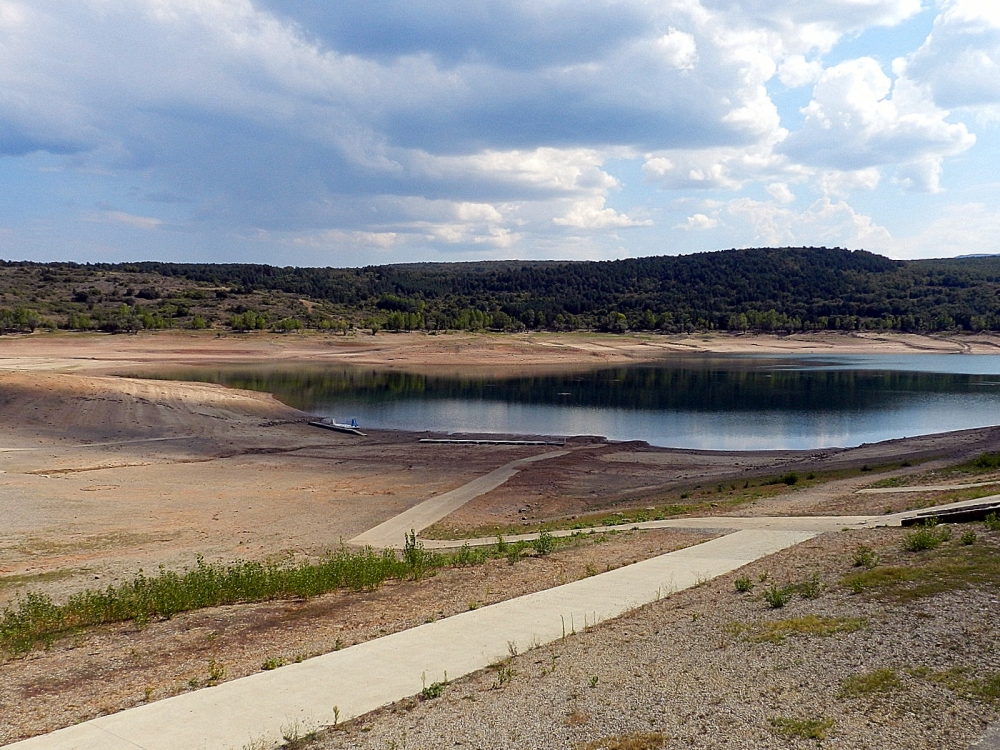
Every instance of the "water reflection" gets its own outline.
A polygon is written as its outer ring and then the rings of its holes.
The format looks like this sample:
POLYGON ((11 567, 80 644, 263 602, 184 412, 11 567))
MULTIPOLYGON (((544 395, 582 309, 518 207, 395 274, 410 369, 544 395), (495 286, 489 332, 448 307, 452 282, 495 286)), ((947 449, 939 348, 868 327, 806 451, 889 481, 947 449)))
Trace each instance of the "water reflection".
POLYGON ((208 381, 271 393, 289 405, 314 413, 341 418, 358 417, 364 425, 420 430, 562 434, 597 434, 620 440, 637 439, 664 446, 723 449, 775 449, 847 446, 897 437, 990 425, 1000 422, 1000 357, 920 357, 725 358, 713 357, 672 360, 670 365, 616 367, 581 373, 500 379, 446 377, 353 368, 233 369, 174 372, 169 377, 208 381))

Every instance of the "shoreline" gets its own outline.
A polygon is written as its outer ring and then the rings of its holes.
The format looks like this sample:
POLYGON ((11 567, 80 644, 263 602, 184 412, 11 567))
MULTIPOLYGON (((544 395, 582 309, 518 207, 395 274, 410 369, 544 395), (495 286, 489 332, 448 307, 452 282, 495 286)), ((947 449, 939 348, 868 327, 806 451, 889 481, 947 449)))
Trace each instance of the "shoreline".
POLYGON ((0 370, 52 371, 109 374, 124 368, 147 367, 303 363, 320 365, 341 364, 434 374, 481 369, 502 375, 529 369, 533 372, 654 362, 684 355, 696 355, 937 354, 1000 354, 1000 335, 990 333, 951 335, 816 332, 784 335, 709 333, 679 334, 521 333, 393 333, 337 335, 316 332, 239 334, 212 332, 160 331, 132 335, 58 332, 0 336, 0 370))

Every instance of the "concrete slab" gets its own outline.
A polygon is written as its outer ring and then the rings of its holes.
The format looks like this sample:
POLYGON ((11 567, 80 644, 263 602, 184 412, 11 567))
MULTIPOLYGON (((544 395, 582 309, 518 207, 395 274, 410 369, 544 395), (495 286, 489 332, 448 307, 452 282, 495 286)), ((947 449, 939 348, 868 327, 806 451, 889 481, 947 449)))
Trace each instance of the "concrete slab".
POLYGON ((342 721, 419 692, 425 684, 461 677, 505 658, 513 647, 521 651, 566 637, 574 632, 699 583, 816 536, 817 530, 747 529, 720 538, 565 585, 468 612, 302 662, 114 714, 8 746, 20 750, 114 750, 137 747, 146 750, 240 750, 254 741, 277 745, 284 730, 296 725, 301 733, 334 723, 335 705, 342 721))
POLYGON ((994 481, 960 484, 938 485, 908 486, 857 489, 856 494, 888 494, 909 493, 939 491, 952 491, 1000 484, 1000 482, 994 481))
POLYGON ((502 485, 528 464, 566 455, 568 450, 547 452, 508 463, 491 472, 447 493, 428 499, 350 540, 349 544, 361 546, 369 545, 376 548, 402 549, 406 535, 412 530, 418 532, 442 519, 473 499, 502 485))
POLYGON ((970 750, 1000 750, 1000 722, 991 726, 980 739, 970 746, 970 750))
MULTIPOLYGON (((581 534, 592 534, 620 531, 659 529, 694 530, 724 534, 742 530, 810 531, 818 533, 842 530, 848 528, 861 528, 873 519, 868 516, 812 516, 790 517, 741 517, 716 516, 710 517, 678 518, 567 530, 563 529, 550 531, 551 536, 561 538, 581 534)), ((497 537, 480 537, 470 539, 448 540, 420 539, 426 550, 455 549, 467 543, 470 547, 496 545, 497 537)), ((531 541, 538 539, 538 532, 502 536, 506 542, 531 541)))
POLYGON ((904 511, 897 513, 871 517, 862 523, 861 527, 868 528, 890 526, 901 526, 904 519, 926 514, 933 511, 938 511, 942 512, 957 509, 993 502, 1000 502, 1000 495, 991 495, 978 498, 934 506, 917 510, 904 511))

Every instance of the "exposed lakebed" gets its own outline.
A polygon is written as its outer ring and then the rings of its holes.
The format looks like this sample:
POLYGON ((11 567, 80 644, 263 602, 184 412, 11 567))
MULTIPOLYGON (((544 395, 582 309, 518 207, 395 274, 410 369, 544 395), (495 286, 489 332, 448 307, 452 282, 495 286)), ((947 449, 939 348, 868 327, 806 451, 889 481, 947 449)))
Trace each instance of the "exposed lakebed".
POLYGON ((356 417, 363 427, 442 432, 605 436, 614 440, 644 440, 659 446, 726 450, 846 447, 901 437, 1000 424, 1000 355, 927 355, 684 356, 653 364, 607 367, 590 371, 505 378, 482 376, 450 377, 341 366, 199 368, 160 374, 165 378, 212 382, 271 393, 283 402, 304 411, 341 420, 356 417))

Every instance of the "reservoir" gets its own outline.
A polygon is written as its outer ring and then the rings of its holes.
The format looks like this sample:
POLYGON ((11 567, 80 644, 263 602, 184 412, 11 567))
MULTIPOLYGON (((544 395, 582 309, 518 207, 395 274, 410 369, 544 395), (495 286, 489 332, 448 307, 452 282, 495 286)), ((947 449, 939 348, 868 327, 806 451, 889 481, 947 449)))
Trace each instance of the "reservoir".
POLYGON ((286 404, 314 414, 342 421, 357 417, 362 427, 436 432, 550 435, 601 435, 613 440, 642 440, 656 446, 724 450, 757 450, 849 447, 882 440, 1000 424, 1000 355, 918 355, 683 356, 652 364, 606 367, 586 371, 498 378, 475 374, 447 377, 366 368, 326 366, 202 368, 161 374, 165 378, 215 382, 235 387, 269 392, 286 404))

